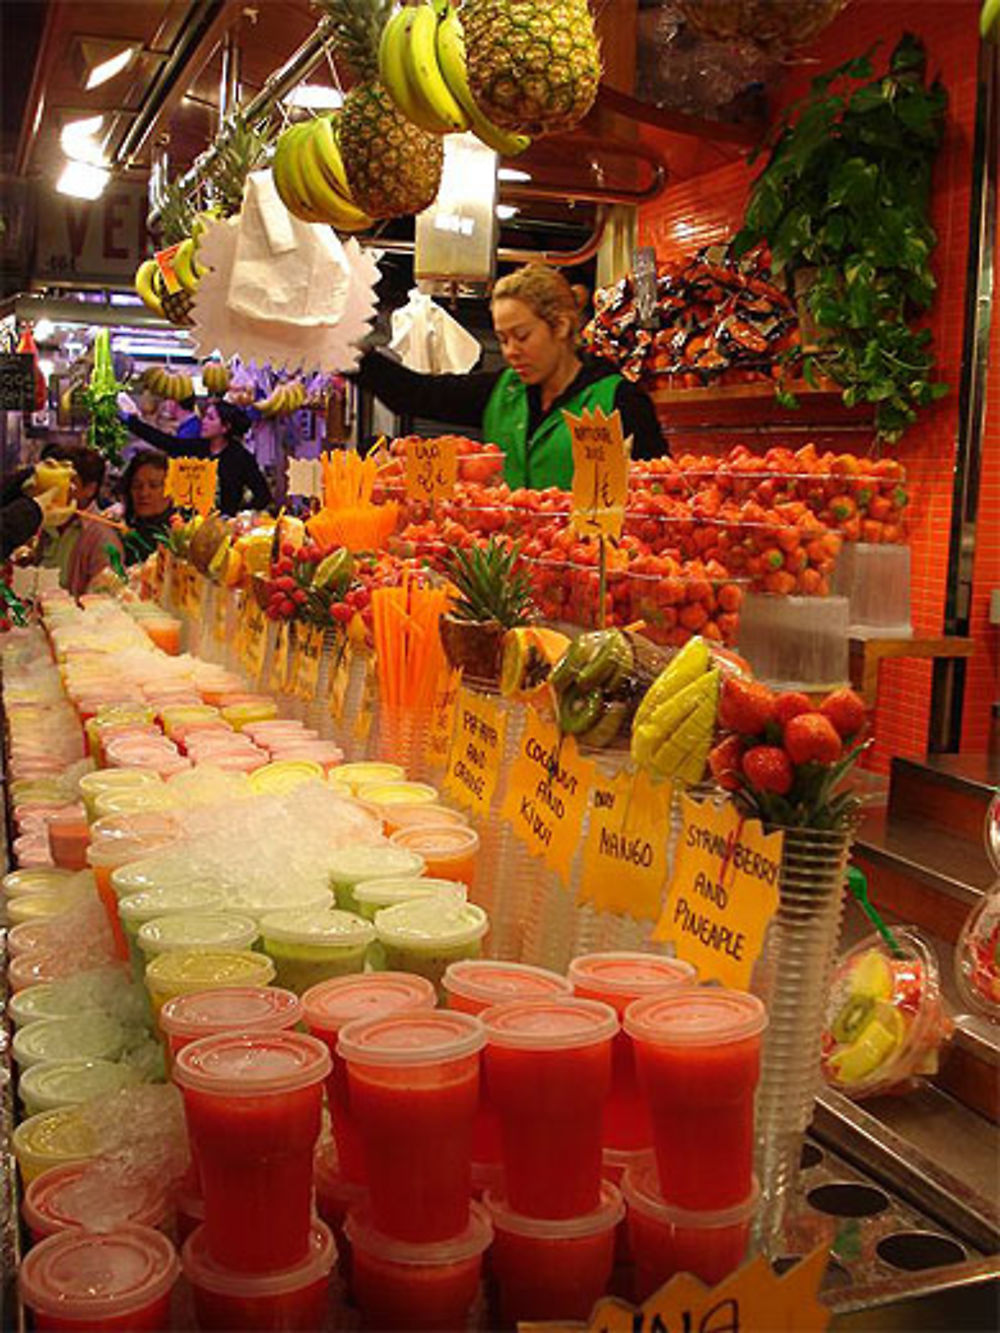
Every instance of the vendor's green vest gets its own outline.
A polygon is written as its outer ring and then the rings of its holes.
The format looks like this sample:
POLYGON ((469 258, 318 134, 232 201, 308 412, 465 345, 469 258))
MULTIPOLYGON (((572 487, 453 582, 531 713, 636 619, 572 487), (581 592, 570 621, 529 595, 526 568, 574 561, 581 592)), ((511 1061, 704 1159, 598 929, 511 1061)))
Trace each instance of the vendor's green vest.
POLYGON ((602 408, 608 415, 614 410, 616 390, 623 379, 618 373, 612 373, 587 385, 544 419, 528 439, 529 408, 527 387, 513 370, 507 369, 500 375, 487 404, 483 421, 484 439, 505 450, 505 480, 511 488, 543 489, 552 486, 568 490, 572 487, 573 466, 571 436, 563 415, 564 410, 578 416, 585 409, 602 408))

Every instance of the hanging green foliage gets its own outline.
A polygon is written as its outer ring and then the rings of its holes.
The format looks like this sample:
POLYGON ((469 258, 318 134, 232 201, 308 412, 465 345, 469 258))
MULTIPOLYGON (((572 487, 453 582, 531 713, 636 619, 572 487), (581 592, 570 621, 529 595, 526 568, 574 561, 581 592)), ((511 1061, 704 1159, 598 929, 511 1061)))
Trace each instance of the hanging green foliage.
POLYGON ((102 329, 96 334, 93 345, 93 367, 88 386, 83 395, 89 421, 87 438, 89 443, 116 463, 128 439, 128 433, 120 418, 117 400, 122 387, 115 378, 111 354, 109 330, 102 329))

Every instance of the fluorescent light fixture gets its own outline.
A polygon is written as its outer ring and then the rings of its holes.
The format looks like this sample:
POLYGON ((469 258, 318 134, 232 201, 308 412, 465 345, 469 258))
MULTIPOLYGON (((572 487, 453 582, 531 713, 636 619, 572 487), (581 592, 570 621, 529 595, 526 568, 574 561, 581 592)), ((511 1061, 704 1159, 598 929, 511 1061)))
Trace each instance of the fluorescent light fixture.
POLYGON ((104 116, 99 115, 65 123, 60 134, 60 142, 63 150, 68 158, 97 166, 105 165, 103 147, 97 138, 104 126, 104 116))
POLYGON ((48 340, 55 331, 55 324, 49 319, 44 317, 35 324, 33 332, 37 344, 39 344, 48 340))
POLYGON ((343 94, 335 88, 325 85, 304 83, 299 85, 284 99, 285 106, 316 110, 327 110, 340 108, 344 102, 343 94))
POLYGON ((498 204, 496 210, 497 217, 502 221, 510 220, 520 212, 519 206, 507 204, 498 204))
POLYGON ((498 171, 498 179, 502 182, 522 183, 530 181, 533 178, 529 172, 514 168, 502 167, 498 171))
POLYGON ((82 162, 69 160, 66 164, 56 186, 57 191, 68 196, 90 200, 95 200, 101 196, 110 178, 110 171, 103 167, 82 162))
POLYGON ((89 68, 84 84, 85 90, 90 91, 108 82, 126 69, 134 60, 140 49, 136 44, 130 44, 111 55, 95 61, 95 54, 103 55, 104 51, 112 49, 112 43, 83 43, 83 49, 89 68))

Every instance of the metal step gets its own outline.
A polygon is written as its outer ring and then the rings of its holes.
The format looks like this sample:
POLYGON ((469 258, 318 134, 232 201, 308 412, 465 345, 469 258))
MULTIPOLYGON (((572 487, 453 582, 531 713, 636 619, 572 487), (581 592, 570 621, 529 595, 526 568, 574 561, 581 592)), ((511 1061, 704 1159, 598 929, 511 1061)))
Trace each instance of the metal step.
POLYGON ((1000 758, 983 755, 931 755, 923 759, 896 757, 892 760, 888 812, 890 824, 923 824, 982 847, 984 822, 990 801, 1000 786, 1000 758))

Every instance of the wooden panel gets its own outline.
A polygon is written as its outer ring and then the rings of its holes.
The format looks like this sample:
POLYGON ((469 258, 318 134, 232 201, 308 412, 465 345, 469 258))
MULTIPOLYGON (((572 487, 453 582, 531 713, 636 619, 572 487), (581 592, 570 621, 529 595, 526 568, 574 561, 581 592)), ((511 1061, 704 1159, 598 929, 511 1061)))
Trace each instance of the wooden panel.
POLYGON ((1000 1121, 1000 1080, 996 1066, 978 1058, 957 1040, 946 1055, 939 1073, 933 1081, 969 1108, 984 1116, 996 1125, 1000 1121))
POLYGON ((852 859, 867 877, 870 899, 882 910, 889 912, 902 921, 920 926, 939 938, 956 944, 969 912, 969 905, 938 891, 908 875, 868 858, 860 848, 856 848, 852 859))
POLYGON ((972 842, 978 847, 982 845, 984 823, 990 799, 985 790, 969 786, 964 787, 954 781, 939 778, 931 770, 899 763, 892 765, 888 809, 889 820, 901 819, 929 824, 972 842))

